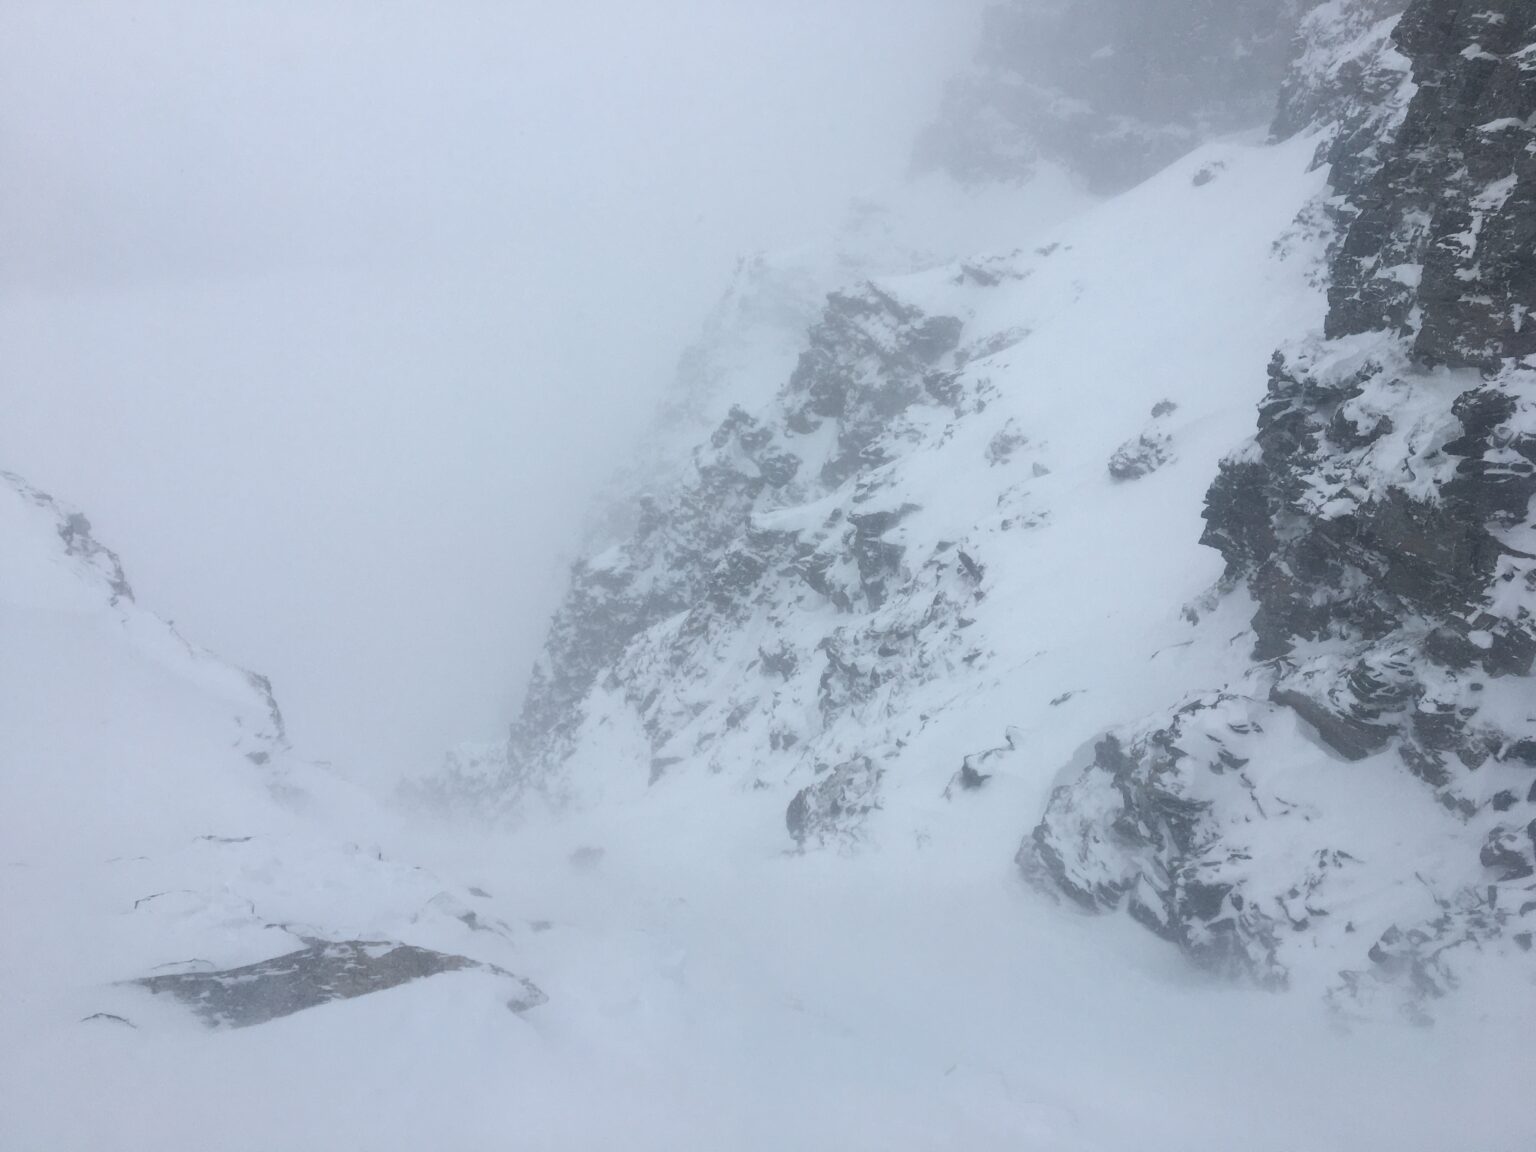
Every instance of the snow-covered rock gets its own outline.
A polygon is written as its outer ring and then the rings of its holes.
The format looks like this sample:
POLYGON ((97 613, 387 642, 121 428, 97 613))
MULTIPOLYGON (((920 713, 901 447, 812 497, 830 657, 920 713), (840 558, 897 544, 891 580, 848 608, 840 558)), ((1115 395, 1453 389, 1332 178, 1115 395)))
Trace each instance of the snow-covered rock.
MULTIPOLYGON (((649 498, 632 535, 578 565, 512 736, 502 802, 514 810, 538 798, 585 805, 718 772, 754 794, 780 826, 797 795, 803 842, 856 843, 891 813, 890 798, 911 789, 938 797, 966 756, 995 743, 1003 726, 1050 731, 1048 757, 1066 758, 1103 721, 1135 663, 1115 655, 1129 645, 1144 659, 1186 638, 1178 610, 1220 573, 1214 554, 1199 549, 1198 501, 1221 454, 1242 435, 1248 397, 1231 386, 1289 330, 1322 318, 1314 282, 1322 242, 1277 253, 1273 244, 1322 184, 1309 170, 1313 141, 1280 146, 1213 144, 1131 194, 1099 207, 1031 249, 873 281, 830 296, 793 372, 754 410, 732 410, 697 450, 687 475, 649 498), (1105 466, 1120 445, 1151 430, 1179 446, 1135 485, 1118 482, 1105 466), (1211 312, 1220 308, 1221 339, 1209 339, 1211 312), (1192 175, 1211 168, 1221 177, 1197 184, 1192 175)), ((1168 697, 1148 684, 1129 689, 1149 709, 1168 697)))
MULTIPOLYGON (((1536 487, 1535 369, 1524 312, 1533 296, 1531 123, 1536 120, 1536 8, 1520 2, 1473 9, 1437 0, 1415 0, 1394 29, 1334 4, 1340 68, 1307 57, 1290 95, 1355 67, 1353 93, 1376 104, 1328 127, 1330 158, 1346 143, 1353 161, 1332 173, 1335 228, 1324 333, 1299 333, 1275 355, 1255 437, 1225 460, 1207 499, 1205 542, 1223 552, 1227 582, 1253 598, 1253 659, 1241 703, 1206 698, 1105 741, 1088 772, 1059 790, 1020 859, 1026 869, 1085 904, 1128 908, 1204 962, 1282 983, 1305 969, 1336 967, 1333 995, 1340 1003, 1395 1002, 1417 1016, 1481 965, 1525 963, 1536 922, 1536 709, 1530 676, 1536 651, 1536 586, 1530 514, 1536 487), (1251 735, 1299 724, 1309 740, 1376 781, 1367 803, 1311 800, 1286 770, 1289 742, 1251 735), (1286 838, 1285 851, 1255 841, 1250 825, 1277 819, 1313 830, 1286 838), (1339 877, 1365 876, 1371 899, 1352 896, 1339 877), (1395 829, 1393 844, 1373 843, 1373 822, 1395 829), (1383 778, 1380 764, 1395 764, 1402 781, 1383 778)), ((1333 115, 1333 98, 1313 103, 1333 115)))

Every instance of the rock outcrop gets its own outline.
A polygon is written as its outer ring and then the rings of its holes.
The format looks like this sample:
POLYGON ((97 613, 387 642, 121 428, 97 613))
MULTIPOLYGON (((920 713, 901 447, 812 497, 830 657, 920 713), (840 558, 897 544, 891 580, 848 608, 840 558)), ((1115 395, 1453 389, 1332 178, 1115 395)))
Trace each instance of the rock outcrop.
POLYGON ((1536 4, 1415 0, 1387 35, 1370 5, 1331 6, 1344 56, 1328 68, 1313 58, 1288 87, 1283 118, 1307 107, 1342 116, 1329 126, 1320 157, 1334 165, 1326 331, 1276 352, 1254 439, 1224 462, 1207 498, 1205 540, 1226 559, 1226 584, 1253 597, 1253 669, 1243 696, 1193 701, 1164 718, 1105 739, 1091 768, 1060 791, 1019 857, 1027 871, 1086 905, 1128 909, 1204 963, 1274 982, 1287 978, 1282 939, 1290 926, 1339 910, 1315 894, 1352 866, 1347 842, 1320 843, 1329 867, 1305 863, 1256 885, 1253 874, 1277 865, 1272 847, 1263 856, 1231 821, 1250 802, 1270 820, 1283 793, 1277 766, 1251 734, 1289 712, 1350 772, 1348 762, 1393 762, 1444 810, 1467 857, 1419 878, 1434 900, 1344 947, 1337 994, 1350 1000, 1390 983, 1413 1012, 1456 981, 1456 958, 1477 950, 1517 949, 1536 925, 1536 693, 1529 678, 1536 653, 1536 535, 1530 518, 1536 471, 1536 332, 1527 318, 1536 296, 1536 4))
POLYGON ((389 941, 311 941, 302 949, 253 964, 217 971, 199 968, 141 978, 133 982, 155 994, 166 993, 182 1003, 211 1027, 248 1027, 338 1000, 352 999, 446 972, 480 970, 507 981, 515 988, 507 1007, 519 1012, 545 1002, 547 998, 535 985, 498 967, 459 956, 389 941))

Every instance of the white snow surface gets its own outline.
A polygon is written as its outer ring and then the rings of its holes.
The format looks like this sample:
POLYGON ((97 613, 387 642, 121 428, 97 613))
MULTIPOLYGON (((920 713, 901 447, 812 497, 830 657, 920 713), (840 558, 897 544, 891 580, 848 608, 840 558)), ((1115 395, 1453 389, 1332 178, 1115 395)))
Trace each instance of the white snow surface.
MULTIPOLYGON (((1217 554, 1199 547, 1201 498, 1221 456, 1249 433, 1271 348, 1322 321, 1314 251, 1275 243, 1324 184, 1306 139, 1275 147, 1238 139, 1209 145, 1140 188, 1061 227, 1021 280, 973 293, 942 269, 883 284, 903 301, 965 319, 967 334, 1028 333, 966 369, 991 381, 987 410, 950 436, 917 437, 890 500, 922 505, 898 526, 911 557, 964 535, 988 571, 972 629, 988 651, 951 677, 914 681, 883 711, 844 717, 781 777, 762 780, 750 749, 766 720, 649 783, 649 748, 617 693, 598 701, 571 771, 584 804, 554 814, 530 807, 516 832, 410 824, 288 750, 252 682, 114 593, 101 564, 66 551, 56 510, 14 483, 0 487, 0 1150, 335 1149, 1049 1150, 1057 1152, 1338 1152, 1530 1148, 1536 1141, 1529 1089, 1536 996, 1528 978, 1500 969, 1450 1003, 1430 1030, 1387 1019, 1342 1030, 1308 991, 1277 994, 1210 982, 1125 918, 1080 916, 1023 884, 1012 854, 1093 737, 1237 675, 1247 662, 1247 610, 1231 596, 1194 626, 1180 614, 1220 573, 1217 554), (121 982, 196 958, 224 968, 292 951, 299 935, 402 941, 495 963, 535 981, 550 1000, 521 1015, 506 1010, 507 982, 485 971, 452 972, 243 1029, 208 1029, 177 1005, 121 982), (845 852, 789 853, 783 805, 822 760, 875 743, 887 751, 884 803, 845 852), (1115 482, 1106 467, 1116 448, 1150 430, 1168 439, 1168 461, 1141 479, 1115 482), (1008 743, 983 791, 943 796, 964 755, 1008 743), (995 499, 1010 492, 1036 525, 1004 530, 995 499), (987 446, 1009 426, 1027 440, 1001 464, 987 446)), ((1284 731, 1289 771, 1386 852, 1409 852, 1371 806, 1417 803, 1400 774, 1332 761, 1298 729, 1284 731)), ((785 522, 818 523, 824 508, 784 509, 785 522)))

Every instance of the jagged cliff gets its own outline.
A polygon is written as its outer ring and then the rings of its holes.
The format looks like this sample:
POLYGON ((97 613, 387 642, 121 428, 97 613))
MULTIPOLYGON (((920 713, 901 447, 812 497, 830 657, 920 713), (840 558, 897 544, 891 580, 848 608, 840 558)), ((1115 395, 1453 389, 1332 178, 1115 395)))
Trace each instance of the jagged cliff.
MULTIPOLYGON (((1322 334, 1299 334, 1274 355, 1255 437, 1225 460, 1207 496, 1204 542, 1222 552, 1227 586, 1252 598, 1252 668, 1243 681, 1101 741, 1089 771, 1059 791, 1019 858, 1028 870, 1091 907, 1122 906, 1204 962, 1279 983, 1322 937, 1341 970, 1334 992, 1356 999, 1389 986, 1417 1013, 1484 954, 1529 952, 1536 910, 1532 836, 1536 834, 1536 693, 1529 678, 1536 649, 1536 560, 1529 505, 1536 488, 1536 362, 1526 315, 1533 292, 1536 6, 1417 0, 1394 26, 1359 19, 1355 37, 1336 37, 1348 58, 1310 72, 1336 85, 1314 107, 1352 106, 1319 151, 1330 167, 1328 311, 1322 334), (1286 752, 1296 728, 1335 758, 1327 770, 1343 781, 1376 780, 1382 808, 1359 816, 1396 822, 1429 853, 1414 855, 1298 808, 1286 752), (1416 777, 1441 813, 1395 810, 1383 769, 1416 777), (1363 876, 1397 892, 1374 903, 1358 899, 1363 876), (1293 825, 1278 848, 1263 824, 1293 825)), ((1286 116, 1304 104, 1305 74, 1290 88, 1286 116)))

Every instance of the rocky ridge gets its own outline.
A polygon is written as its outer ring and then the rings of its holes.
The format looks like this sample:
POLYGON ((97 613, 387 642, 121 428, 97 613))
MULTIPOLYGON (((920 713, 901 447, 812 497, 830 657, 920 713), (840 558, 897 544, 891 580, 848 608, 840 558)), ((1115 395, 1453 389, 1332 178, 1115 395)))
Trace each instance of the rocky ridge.
MULTIPOLYGON (((1529 678, 1536 649, 1536 574, 1529 505, 1536 488, 1536 374, 1525 313, 1532 298, 1536 8, 1523 3, 1465 6, 1444 0, 1416 0, 1397 23, 1374 21, 1370 6, 1331 6, 1341 58, 1320 69, 1315 59, 1289 84, 1281 121, 1303 105, 1333 111, 1352 89, 1355 110, 1333 124, 1318 156, 1330 165, 1328 312, 1323 334, 1292 341, 1275 354, 1255 437, 1225 461, 1207 497, 1205 542, 1223 554, 1227 586, 1252 597, 1253 667, 1241 681, 1100 741, 1089 769, 1059 791, 1019 857, 1027 873, 1091 908, 1123 907, 1205 965, 1281 985, 1321 933, 1318 922, 1351 906, 1349 875, 1375 867, 1397 888, 1393 913, 1345 921, 1332 995, 1350 1007, 1382 995, 1418 1016, 1488 954, 1516 959, 1530 950, 1536 910, 1536 713, 1529 678), (1283 742, 1272 733, 1297 726, 1339 760, 1329 771, 1373 775, 1384 798, 1383 763, 1415 778, 1443 812, 1443 842, 1418 859, 1369 851, 1296 805, 1283 742), (1253 811, 1296 826, 1281 853, 1250 827, 1253 811), (1320 77, 1329 90, 1301 96, 1320 77)), ((1427 833, 1437 818, 1419 813, 1412 830, 1427 833)))

